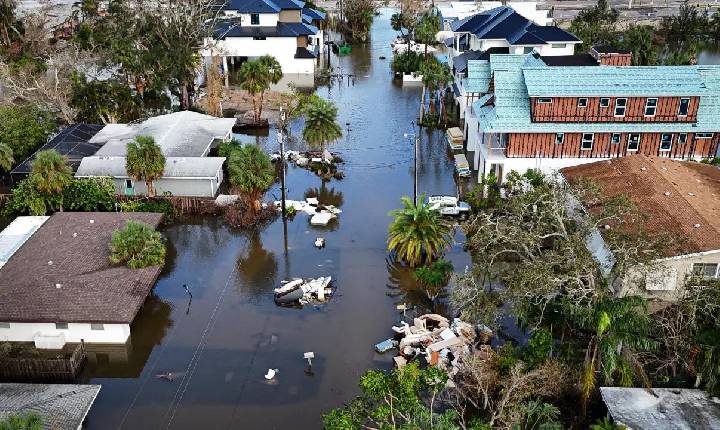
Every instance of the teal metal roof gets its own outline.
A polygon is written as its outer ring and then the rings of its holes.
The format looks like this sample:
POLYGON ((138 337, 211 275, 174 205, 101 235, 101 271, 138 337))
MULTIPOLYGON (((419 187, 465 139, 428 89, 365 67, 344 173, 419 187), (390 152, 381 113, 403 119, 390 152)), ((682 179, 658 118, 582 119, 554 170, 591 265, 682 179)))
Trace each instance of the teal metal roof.
POLYGON ((523 72, 528 93, 532 97, 573 96, 698 96, 706 93, 706 86, 696 67, 678 66, 629 66, 617 67, 613 66, 589 67, 574 66, 574 67, 536 68, 524 68, 523 72))
MULTIPOLYGON (((527 81, 527 70, 536 70, 539 75, 543 70, 534 66, 538 60, 531 54, 503 57, 526 57, 524 62, 517 58, 490 59, 491 68, 494 72, 494 106, 482 106, 486 103, 481 100, 473 104, 473 111, 478 118, 481 131, 498 133, 519 132, 533 133, 580 132, 720 132, 720 66, 674 66, 669 69, 684 69, 679 76, 695 76, 694 86, 703 90, 700 100, 697 123, 637 123, 633 122, 599 123, 531 122, 530 103, 527 81)), ((568 77, 556 77, 555 85, 564 86, 564 80, 573 78, 568 77)), ((584 68, 594 72, 604 69, 608 66, 584 68)), ((565 69, 564 67, 556 68, 544 68, 544 70, 565 69)))
POLYGON ((466 83, 464 88, 466 92, 481 93, 487 93, 489 88, 489 84, 491 80, 490 62, 486 60, 468 60, 468 73, 466 83))

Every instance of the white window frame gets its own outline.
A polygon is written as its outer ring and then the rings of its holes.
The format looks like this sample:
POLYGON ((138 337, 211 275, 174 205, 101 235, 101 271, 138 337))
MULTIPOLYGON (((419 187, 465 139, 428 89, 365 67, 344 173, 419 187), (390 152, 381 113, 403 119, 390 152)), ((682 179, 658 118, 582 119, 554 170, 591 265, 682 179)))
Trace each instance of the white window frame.
POLYGON ((616 117, 624 117, 626 113, 627 103, 627 98, 617 98, 616 100, 615 98, 614 115, 616 117), (619 103, 622 101, 623 105, 619 107, 619 103), (621 113, 618 113, 618 109, 621 109, 621 113))
POLYGON ((701 263, 693 263, 691 270, 692 275, 696 276, 700 276, 704 278, 717 278, 718 276, 718 272, 720 268, 720 264, 718 263, 710 263, 705 262, 701 263), (704 266, 708 266, 709 265, 715 265, 715 274, 711 276, 709 276, 705 275, 705 273, 704 266), (700 274, 696 273, 696 266, 698 266, 702 267, 702 273, 700 274))
POLYGON ((90 325, 90 329, 94 331, 100 331, 105 330, 104 324, 102 323, 91 323, 90 325))
POLYGON ((646 98, 646 102, 645 106, 644 115, 646 117, 653 117, 656 115, 658 102, 658 98, 646 98), (651 113, 647 113, 649 109, 651 109, 651 113), (651 106, 650 104, 652 101, 653 105, 651 106))
POLYGON ((601 97, 603 98, 600 98, 599 105, 600 108, 605 108, 609 107, 610 103, 610 98, 605 97, 601 97))
POLYGON ((577 107, 583 108, 587 107, 588 103, 588 98, 578 98, 577 107))
POLYGON ((629 151, 635 152, 639 150, 640 145, 641 141, 641 133, 629 133, 628 136, 627 145, 626 150, 629 151), (631 141, 634 136, 637 136, 637 144, 636 148, 633 149, 629 146, 631 145, 631 141))
POLYGON ((592 150, 592 149, 594 142, 594 134, 592 133, 583 133, 581 137, 581 150, 592 150), (585 147, 586 142, 587 143, 591 144, 590 145, 589 147, 585 147), (590 136, 590 138, 586 140, 586 136, 590 136))
POLYGON ((695 136, 696 139, 709 139, 713 138, 714 134, 712 133, 696 133, 695 136))
POLYGON ((680 133, 678 136, 678 144, 683 144, 687 143, 688 137, 688 133, 680 133))
POLYGON ((548 98, 542 97, 544 98, 538 98, 538 103, 541 104, 551 104, 552 102, 552 98, 548 98))
POLYGON ((559 145, 564 143, 564 132, 557 132, 555 138, 555 144, 559 145))
POLYGON ((686 97, 684 97, 680 99, 680 100, 677 113, 677 116, 681 117, 685 117, 688 115, 689 109, 690 98, 686 97), (681 113, 682 108, 683 104, 683 101, 687 101, 687 103, 685 107, 685 114, 681 113))
POLYGON ((69 327, 68 323, 55 323, 55 329, 58 330, 65 330, 69 329, 69 327))
POLYGON ((556 49, 563 49, 567 47, 567 44, 565 43, 552 43, 551 46, 551 48, 556 49))
POLYGON ((610 143, 613 144, 618 144, 621 142, 622 138, 622 133, 612 133, 611 135, 611 139, 610 143), (617 140, 614 138, 617 137, 617 140))
POLYGON ((671 133, 662 133, 661 135, 661 139, 660 146, 659 150, 665 152, 670 151, 672 147, 673 139, 673 134, 671 133), (669 136, 669 141, 664 141, 664 136, 669 136), (667 147, 663 147, 664 143, 665 144, 669 145, 667 147))
POLYGON ((9 322, 0 322, 0 329, 10 329, 11 327, 11 326, 9 322))

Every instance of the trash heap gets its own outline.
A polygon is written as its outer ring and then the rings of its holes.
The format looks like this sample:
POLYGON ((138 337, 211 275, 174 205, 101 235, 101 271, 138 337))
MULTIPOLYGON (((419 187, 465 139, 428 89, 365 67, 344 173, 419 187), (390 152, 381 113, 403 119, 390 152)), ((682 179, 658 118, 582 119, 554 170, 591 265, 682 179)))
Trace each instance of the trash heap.
MULTIPOLYGON (((286 160, 295 164, 296 166, 310 170, 322 177, 327 178, 343 179, 344 174, 337 170, 337 165, 344 161, 337 154, 329 152, 327 149, 323 151, 313 151, 301 152, 290 150, 285 152, 285 156, 286 160)), ((270 155, 271 161, 276 162, 282 158, 279 152, 275 152, 270 155)))
MULTIPOLYGON (((404 321, 391 328, 395 332, 395 336, 375 345, 375 350, 379 353, 383 353, 393 349, 398 349, 399 353, 393 360, 396 367, 402 368, 410 361, 423 359, 428 365, 438 367, 447 371, 450 377, 454 376, 457 371, 457 364, 462 357, 470 354, 475 345, 478 335, 474 326, 456 318, 451 322, 446 318, 437 314, 425 314, 415 318, 412 325, 404 321)), ((489 335, 484 329, 480 334, 480 341, 489 335)))
MULTIPOLYGON (((304 201, 286 200, 286 208, 292 208, 297 212, 302 212, 311 216, 310 221, 311 225, 324 226, 328 224, 333 219, 343 211, 332 205, 324 205, 320 204, 317 198, 309 197, 304 201)), ((274 201, 275 207, 279 210, 281 210, 281 201, 274 201)))
POLYGON ((282 286, 274 290, 274 300, 277 305, 291 306, 296 305, 303 305, 311 303, 324 303, 334 294, 334 290, 332 286, 332 278, 329 276, 313 279, 308 279, 296 278, 290 281, 283 281, 282 286))

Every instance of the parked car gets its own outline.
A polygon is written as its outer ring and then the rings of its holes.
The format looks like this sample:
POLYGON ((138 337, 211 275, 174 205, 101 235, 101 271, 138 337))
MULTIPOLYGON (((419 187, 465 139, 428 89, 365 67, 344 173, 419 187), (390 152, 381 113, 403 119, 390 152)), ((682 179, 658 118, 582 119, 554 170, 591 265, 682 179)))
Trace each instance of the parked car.
POLYGON ((435 210, 439 211, 441 215, 446 216, 467 217, 470 212, 470 207, 468 203, 459 200, 455 197, 449 196, 430 196, 427 202, 431 210, 435 210))

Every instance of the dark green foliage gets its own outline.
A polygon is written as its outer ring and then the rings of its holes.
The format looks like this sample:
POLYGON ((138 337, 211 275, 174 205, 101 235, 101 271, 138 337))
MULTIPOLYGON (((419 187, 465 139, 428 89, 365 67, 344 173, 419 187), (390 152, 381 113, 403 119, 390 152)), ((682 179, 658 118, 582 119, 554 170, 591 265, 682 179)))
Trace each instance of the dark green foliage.
POLYGON ((229 142, 225 142, 218 145, 217 151, 219 157, 223 157, 228 158, 233 152, 242 148, 242 143, 234 139, 229 142))
POLYGON ((711 158, 702 159, 701 162, 701 163, 708 164, 715 166, 716 166, 720 165, 720 157, 715 157, 711 158))
POLYGON ((447 284, 454 269, 452 263, 443 259, 441 259, 431 263, 429 266, 425 266, 415 269, 414 274, 417 280, 423 288, 430 300, 434 300, 443 290, 447 284))
POLYGON ((115 188, 112 180, 108 178, 91 179, 77 179, 73 180, 63 193, 63 202, 64 206, 67 210, 88 212, 93 211, 110 211, 114 209, 115 203, 115 188))
POLYGON ((110 247, 111 251, 110 261, 114 264, 125 264, 130 268, 135 269, 164 264, 166 249, 164 241, 160 233, 156 231, 148 224, 131 220, 127 222, 124 228, 114 231, 112 235, 110 247))
POLYGON ((633 65, 653 65, 658 64, 659 53, 660 49, 656 44, 654 38, 655 28, 649 25, 632 25, 627 28, 623 34, 622 43, 622 47, 632 51, 632 61, 633 65))
POLYGON ((30 106, 2 106, 0 109, 0 142, 8 146, 11 150, 16 163, 23 161, 38 148, 47 142, 49 135, 56 130, 57 125, 52 114, 40 110, 30 106))
POLYGON ((170 223, 179 215, 172 203, 167 200, 160 198, 150 199, 152 198, 144 198, 146 199, 129 200, 120 202, 120 210, 127 212, 143 212, 162 213, 164 214, 163 221, 165 223, 170 223))
POLYGON ((7 216, 30 215, 46 215, 51 207, 57 207, 60 199, 56 196, 50 199, 40 193, 35 185, 34 177, 30 176, 17 184, 12 190, 12 195, 3 209, 3 213, 7 216))
POLYGON ((391 66, 392 70, 397 73, 411 73, 419 71, 423 59, 423 55, 409 50, 394 56, 391 66))
POLYGON ((513 411, 516 418, 510 430, 562 430, 563 426, 558 422, 561 414, 559 409, 554 405, 533 400, 532 400, 517 406, 513 411))
POLYGON ((548 330, 542 327, 534 330, 528 342, 528 346, 524 354, 524 360, 529 366, 534 367, 542 364, 549 358, 553 343, 552 333, 548 330))
POLYGON ((583 44, 576 47, 578 52, 584 52, 590 49, 593 45, 602 44, 613 44, 616 40, 616 31, 615 27, 618 17, 618 12, 615 8, 610 8, 607 0, 598 0, 596 5, 584 9, 572 20, 569 31, 583 41, 583 44))
POLYGON ((17 414, 12 414, 0 421, 0 430, 40 430, 44 429, 42 417, 34 412, 27 412, 29 413, 17 414))

